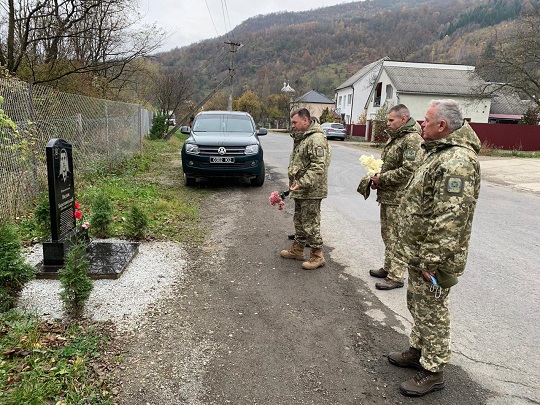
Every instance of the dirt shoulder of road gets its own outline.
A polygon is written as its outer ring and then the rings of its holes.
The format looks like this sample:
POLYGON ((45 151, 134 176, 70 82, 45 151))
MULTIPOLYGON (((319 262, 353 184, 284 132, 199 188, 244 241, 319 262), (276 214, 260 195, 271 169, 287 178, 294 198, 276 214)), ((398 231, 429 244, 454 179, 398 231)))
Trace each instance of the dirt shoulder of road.
POLYGON ((386 353, 407 348, 407 338, 393 329, 399 322, 362 282, 344 273, 343 268, 332 260, 332 246, 325 246, 327 265, 315 271, 301 270, 301 262, 281 259, 278 252, 291 244, 285 236, 292 231, 292 205, 289 199, 283 212, 269 205, 268 197, 272 191, 281 189, 283 181, 272 177, 272 170, 268 167, 270 176, 262 188, 254 188, 237 183, 208 185, 215 194, 203 208, 203 221, 211 233, 202 246, 188 248, 187 266, 168 297, 149 311, 144 321, 127 342, 116 376, 119 380, 118 404, 272 404, 457 404, 483 404, 490 394, 473 382, 461 368, 450 365, 447 370, 447 389, 420 399, 405 398, 398 393, 399 383, 413 376, 414 370, 396 368, 387 362, 386 353), (370 310, 384 311, 387 321, 383 326, 365 313, 370 310))

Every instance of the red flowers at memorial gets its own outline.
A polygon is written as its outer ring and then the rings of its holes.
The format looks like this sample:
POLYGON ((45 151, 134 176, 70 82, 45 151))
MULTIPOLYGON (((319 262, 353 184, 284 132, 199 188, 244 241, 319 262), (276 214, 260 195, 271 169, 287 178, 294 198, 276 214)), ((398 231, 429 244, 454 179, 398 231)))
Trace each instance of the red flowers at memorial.
MULTIPOLYGON (((75 202, 74 205, 75 209, 74 214, 74 218, 75 216, 76 220, 81 220, 83 217, 83 215, 81 211, 80 210, 81 204, 77 202, 75 202)), ((90 225, 89 222, 84 222, 81 226, 82 229, 88 229, 90 225)))

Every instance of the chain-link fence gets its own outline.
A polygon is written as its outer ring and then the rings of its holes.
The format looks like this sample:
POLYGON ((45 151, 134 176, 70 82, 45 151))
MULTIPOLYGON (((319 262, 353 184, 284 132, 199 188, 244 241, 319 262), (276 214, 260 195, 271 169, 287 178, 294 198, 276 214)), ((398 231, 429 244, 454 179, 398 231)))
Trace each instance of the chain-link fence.
POLYGON ((47 189, 47 175, 45 149, 47 142, 53 138, 62 138, 73 145, 74 170, 86 170, 99 163, 113 164, 140 150, 142 146, 143 137, 149 133, 153 113, 135 104, 116 102, 60 92, 47 87, 33 85, 13 79, 0 78, 0 96, 4 97, 4 102, 0 107, 17 125, 17 133, 6 127, 0 127, 0 218, 15 218, 39 192, 47 189))

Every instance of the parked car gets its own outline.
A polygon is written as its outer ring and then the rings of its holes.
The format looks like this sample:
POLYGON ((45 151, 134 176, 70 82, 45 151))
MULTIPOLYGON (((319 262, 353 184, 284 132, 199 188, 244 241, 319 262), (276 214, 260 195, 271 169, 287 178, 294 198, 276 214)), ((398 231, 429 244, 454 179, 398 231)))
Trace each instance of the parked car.
POLYGON ((176 124, 176 119, 175 115, 173 111, 169 111, 167 114, 166 123, 168 126, 175 126, 176 124))
POLYGON ((195 116, 192 126, 181 126, 181 133, 190 135, 183 145, 181 153, 184 182, 185 186, 194 186, 197 178, 234 177, 248 178, 253 186, 262 186, 265 179, 265 168, 263 158, 263 151, 258 137, 267 134, 265 127, 257 130, 253 118, 247 112, 225 111, 204 111, 195 116))
POLYGON ((345 128, 342 124, 338 123, 324 123, 321 125, 327 137, 327 139, 339 139, 344 141, 346 137, 346 130, 345 128))

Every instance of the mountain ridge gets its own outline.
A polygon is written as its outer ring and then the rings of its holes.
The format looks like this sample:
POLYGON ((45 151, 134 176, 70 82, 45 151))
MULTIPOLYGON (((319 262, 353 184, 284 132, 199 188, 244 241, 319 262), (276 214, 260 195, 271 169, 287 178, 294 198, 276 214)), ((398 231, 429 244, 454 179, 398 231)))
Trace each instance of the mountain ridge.
POLYGON ((178 67, 189 74, 200 98, 207 94, 229 74, 231 56, 225 42, 232 41, 244 44, 234 53, 235 98, 250 88, 262 96, 278 93, 284 82, 289 82, 299 95, 313 89, 333 99, 335 88, 362 67, 386 55, 394 60, 475 65, 489 42, 491 30, 496 26, 504 28, 519 15, 521 1, 513 0, 434 0, 368 0, 325 7, 301 12, 279 12, 248 18, 224 36, 200 42, 157 55, 163 64, 178 67))

